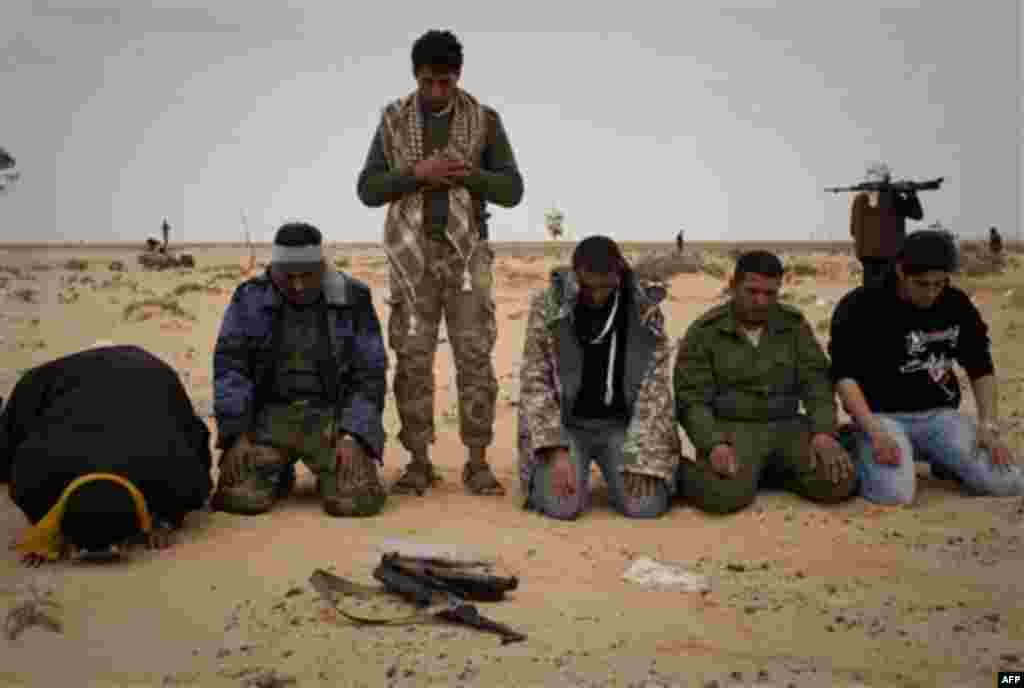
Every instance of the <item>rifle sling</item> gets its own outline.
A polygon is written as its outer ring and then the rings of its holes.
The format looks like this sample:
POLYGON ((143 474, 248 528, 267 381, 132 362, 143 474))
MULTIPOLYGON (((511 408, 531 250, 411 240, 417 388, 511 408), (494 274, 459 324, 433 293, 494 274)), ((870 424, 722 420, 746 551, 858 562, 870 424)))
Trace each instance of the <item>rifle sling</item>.
MULTIPOLYGON (((370 618, 351 612, 343 606, 342 599, 351 596, 367 599, 371 597, 384 597, 393 601, 396 597, 401 598, 383 587, 369 586, 358 584, 320 569, 316 569, 310 579, 310 583, 323 600, 331 604, 341 615, 354 624, 364 626, 445 625, 453 624, 466 626, 449 602, 447 596, 440 594, 443 601, 433 603, 404 616, 387 618, 370 618)), ((502 637, 503 644, 525 640, 526 636, 487 619, 477 612, 475 606, 466 605, 472 607, 473 613, 477 618, 477 623, 470 626, 479 630, 496 634, 502 637)))
POLYGON ((417 610, 408 615, 389 618, 373 618, 359 615, 350 611, 343 606, 342 602, 345 597, 356 597, 364 599, 379 597, 394 601, 402 598, 393 594, 383 587, 358 584, 317 568, 310 578, 310 583, 323 600, 331 604, 346 618, 359 625, 404 625, 438 623, 447 623, 435 615, 450 606, 446 602, 442 603, 438 602, 417 610))

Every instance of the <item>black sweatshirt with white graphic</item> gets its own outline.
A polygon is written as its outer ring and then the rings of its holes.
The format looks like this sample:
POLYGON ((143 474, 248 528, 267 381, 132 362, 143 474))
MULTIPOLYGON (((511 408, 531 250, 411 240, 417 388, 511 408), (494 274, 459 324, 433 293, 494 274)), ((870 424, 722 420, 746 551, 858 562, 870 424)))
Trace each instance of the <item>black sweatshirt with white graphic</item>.
POLYGON ((858 383, 872 412, 881 413, 916 412, 939 408, 958 408, 961 400, 961 390, 953 368, 953 362, 959 363, 972 380, 994 372, 987 327, 977 309, 963 290, 950 286, 944 289, 932 307, 923 309, 901 299, 896 284, 894 280, 884 288, 873 289, 857 288, 843 297, 833 313, 829 349, 833 382, 851 378, 858 383))

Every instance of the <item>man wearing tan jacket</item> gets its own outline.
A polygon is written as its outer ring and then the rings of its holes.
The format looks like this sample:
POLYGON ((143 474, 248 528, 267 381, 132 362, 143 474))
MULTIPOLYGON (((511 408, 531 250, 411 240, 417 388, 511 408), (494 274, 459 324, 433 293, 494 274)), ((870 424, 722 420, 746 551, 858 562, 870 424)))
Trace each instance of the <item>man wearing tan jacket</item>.
MULTIPOLYGON (((873 191, 859 193, 854 197, 851 209, 850 232, 855 242, 856 254, 863 267, 863 286, 876 287, 885 283, 887 275, 892 271, 895 258, 901 249, 906 232, 906 218, 922 220, 923 210, 916 192, 873 191)), ((886 165, 878 165, 867 169, 867 181, 886 182, 891 181, 891 173, 886 165)))

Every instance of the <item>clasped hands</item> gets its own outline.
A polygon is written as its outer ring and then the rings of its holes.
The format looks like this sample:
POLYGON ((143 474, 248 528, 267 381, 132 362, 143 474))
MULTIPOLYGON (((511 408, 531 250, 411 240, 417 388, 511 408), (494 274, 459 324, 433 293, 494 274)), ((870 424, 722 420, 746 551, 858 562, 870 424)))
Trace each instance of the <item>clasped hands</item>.
POLYGON ((419 161, 413 168, 413 173, 417 180, 424 183, 428 189, 435 190, 452 187, 456 185, 473 171, 465 161, 448 158, 432 157, 419 161))

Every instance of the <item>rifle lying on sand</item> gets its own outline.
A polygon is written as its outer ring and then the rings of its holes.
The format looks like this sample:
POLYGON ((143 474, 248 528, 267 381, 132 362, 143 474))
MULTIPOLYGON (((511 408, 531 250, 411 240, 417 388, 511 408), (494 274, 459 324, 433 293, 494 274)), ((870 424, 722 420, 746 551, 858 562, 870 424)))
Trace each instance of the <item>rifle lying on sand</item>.
POLYGON ((903 193, 939 189, 945 178, 940 177, 935 179, 919 182, 909 180, 889 181, 871 181, 845 187, 827 187, 824 191, 836 193, 844 192, 877 191, 891 191, 903 193))
POLYGON ((396 554, 385 554, 372 575, 385 586, 381 588, 360 585, 317 568, 311 576, 310 583, 326 601, 333 602, 335 593, 365 598, 395 593, 417 607, 417 611, 408 616, 388 619, 373 619, 355 614, 339 605, 337 610, 349 620, 359 625, 397 625, 438 622, 456 623, 499 635, 503 645, 524 640, 527 636, 481 615, 475 606, 466 601, 501 601, 506 593, 518 588, 518 579, 514 577, 507 578, 465 570, 467 565, 440 559, 429 559, 409 557, 396 554))

